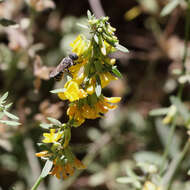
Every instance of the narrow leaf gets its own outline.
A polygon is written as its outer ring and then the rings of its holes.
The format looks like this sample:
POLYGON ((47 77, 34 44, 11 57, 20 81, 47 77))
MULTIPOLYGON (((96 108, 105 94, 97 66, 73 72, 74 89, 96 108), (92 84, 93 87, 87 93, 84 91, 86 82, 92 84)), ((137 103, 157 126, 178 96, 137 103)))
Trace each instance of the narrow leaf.
POLYGON ((151 116, 155 116, 166 115, 168 113, 169 109, 170 108, 161 108, 157 109, 154 109, 149 112, 150 117, 151 116))
POLYGON ((98 98, 101 94, 102 88, 101 87, 101 83, 100 79, 98 75, 96 75, 96 84, 95 91, 98 98))
POLYGON ((95 33, 94 38, 95 41, 98 45, 99 43, 99 39, 97 35, 95 33))
POLYGON ((11 119, 15 120, 19 120, 20 119, 16 116, 10 113, 5 110, 3 111, 5 115, 11 119))
POLYGON ((78 23, 76 24, 82 28, 87 29, 89 29, 88 26, 84 25, 80 23, 78 23))
POLYGON ((190 118, 190 115, 187 108, 185 106, 181 101, 180 99, 179 101, 179 98, 172 96, 170 99, 170 100, 172 103, 172 104, 176 106, 178 111, 184 119, 187 123, 188 122, 190 118))
POLYGON ((40 125, 41 128, 45 129, 49 129, 54 126, 52 124, 42 123, 40 125))
POLYGON ((122 74, 120 72, 115 65, 114 67, 113 65, 112 69, 113 75, 114 73, 117 77, 122 78, 122 74))
POLYGON ((8 92, 4 93, 3 95, 0 99, 0 104, 5 103, 3 102, 7 99, 8 95, 8 92))
POLYGON ((15 121, 12 121, 0 120, 0 124, 1 123, 11 126, 16 126, 20 125, 20 123, 15 121))
MULTIPOLYGON (((157 133, 163 146, 166 148, 166 147, 168 143, 168 139, 170 135, 170 129, 169 127, 164 125, 161 119, 157 119, 155 123, 156 125, 156 127, 157 133)), ((177 155, 180 151, 181 144, 182 142, 180 136, 176 133, 174 133, 173 138, 171 142, 170 148, 169 150, 169 154, 171 157, 175 157, 175 155, 177 155)))
POLYGON ((44 178, 48 175, 51 170, 52 166, 53 166, 53 162, 49 160, 47 160, 45 165, 41 173, 41 177, 44 178))
POLYGON ((119 44, 116 44, 115 47, 116 49, 125 53, 128 53, 129 51, 127 48, 119 44))
POLYGON ((10 104, 5 105, 5 109, 7 109, 11 107, 13 103, 8 103, 10 104))
POLYGON ((61 93, 65 92, 66 89, 64 88, 59 88, 61 89, 56 89, 49 92, 53 93, 57 93, 55 94, 59 93, 63 92, 61 93))
POLYGON ((160 15, 163 16, 165 16, 169 14, 177 7, 180 2, 179 0, 170 0, 170 1, 162 10, 160 15))
POLYGON ((87 16, 89 20, 92 18, 92 15, 90 11, 88 9, 87 12, 87 16))
POLYGON ((57 126, 62 125, 62 123, 56 119, 51 117, 47 117, 48 120, 55 125, 59 125, 57 126))

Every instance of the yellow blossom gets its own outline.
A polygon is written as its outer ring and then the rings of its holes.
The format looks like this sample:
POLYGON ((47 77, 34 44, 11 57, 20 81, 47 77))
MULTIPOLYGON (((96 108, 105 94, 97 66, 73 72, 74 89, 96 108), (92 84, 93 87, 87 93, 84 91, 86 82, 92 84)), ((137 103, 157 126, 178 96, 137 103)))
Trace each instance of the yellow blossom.
POLYGON ((144 185, 142 190, 161 190, 161 187, 159 187, 150 181, 146 181, 144 185))
POLYGON ((54 176, 56 176, 58 179, 63 178, 61 179, 66 179, 71 176, 73 176, 75 167, 77 169, 84 169, 86 168, 84 164, 79 160, 76 158, 73 159, 75 160, 71 162, 71 161, 64 164, 58 163, 55 159, 54 162, 54 166, 51 172, 49 173, 54 176))
POLYGON ((104 40, 104 43, 106 47, 106 50, 107 54, 111 53, 117 50, 116 49, 116 48, 111 45, 104 40))
POLYGON ((63 92, 58 93, 59 98, 63 100, 69 99, 68 100, 71 102, 78 100, 82 98, 84 98, 88 95, 87 94, 83 89, 79 89, 79 87, 77 83, 71 80, 67 82, 64 87, 66 90, 63 92))
POLYGON ((122 99, 119 97, 113 97, 109 98, 107 97, 103 97, 103 99, 99 99, 93 106, 87 105, 89 104, 85 104, 79 107, 76 103, 71 105, 68 109, 67 111, 67 115, 69 115, 69 119, 71 120, 73 119, 76 123, 75 127, 76 126, 80 126, 85 120, 86 119, 93 119, 103 116, 100 114, 103 114, 110 110, 110 109, 114 109, 118 106, 117 105, 113 105, 113 103, 117 103, 122 99))
POLYGON ((107 102, 112 103, 116 103, 120 102, 121 98, 122 97, 113 97, 107 98, 109 97, 104 97, 104 101, 107 102))
POLYGON ((72 48, 72 52, 76 53, 79 57, 80 56, 83 54, 87 47, 88 46, 86 38, 84 36, 78 35, 76 39, 75 39, 73 43, 70 44, 70 45, 72 48))
POLYGON ((76 104, 75 104, 71 106, 70 106, 67 111, 67 115, 69 115, 69 119, 71 120, 74 119, 75 123, 73 124, 75 127, 80 126, 83 122, 84 124, 85 119, 82 114, 80 110, 78 108, 76 104))
POLYGON ((42 142, 47 143, 52 143, 57 142, 62 136, 64 134, 59 132, 55 133, 56 130, 54 129, 50 129, 50 133, 45 133, 42 135, 46 138, 42 140, 42 142))
POLYGON ((70 73, 72 74, 72 78, 73 78, 72 80, 74 81, 79 85, 83 82, 85 77, 84 72, 84 66, 86 63, 86 61, 82 61, 84 62, 75 65, 69 68, 70 73))
POLYGON ((100 76, 101 84, 102 88, 106 87, 112 80, 116 80, 119 79, 111 74, 112 73, 107 72, 105 73, 101 73, 100 76))
POLYGON ((86 167, 81 161, 76 158, 74 160, 74 166, 78 169, 85 169, 86 167))
MULTIPOLYGON (((106 73, 100 73, 99 77, 100 75, 101 87, 103 88, 107 86, 112 80, 118 80, 118 78, 114 76, 110 73, 108 72, 104 72, 106 73)), ((90 78, 88 88, 87 86, 86 92, 90 95, 92 95, 95 91, 96 81, 95 77, 91 77, 93 78, 90 78)))
POLYGON ((48 156, 48 151, 41 151, 41 152, 34 154, 38 157, 44 157, 48 156))
POLYGON ((177 109, 175 105, 171 105, 169 108, 169 110, 167 114, 164 118, 162 122, 165 124, 169 124, 171 122, 177 111, 177 109))

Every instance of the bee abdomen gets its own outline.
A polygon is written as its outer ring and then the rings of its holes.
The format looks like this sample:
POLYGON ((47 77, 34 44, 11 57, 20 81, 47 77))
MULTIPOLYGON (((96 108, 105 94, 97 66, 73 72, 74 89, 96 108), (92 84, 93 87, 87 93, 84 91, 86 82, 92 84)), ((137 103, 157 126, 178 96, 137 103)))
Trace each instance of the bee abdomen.
POLYGON ((63 71, 61 72, 54 77, 54 78, 56 81, 60 81, 61 80, 63 75, 63 71))

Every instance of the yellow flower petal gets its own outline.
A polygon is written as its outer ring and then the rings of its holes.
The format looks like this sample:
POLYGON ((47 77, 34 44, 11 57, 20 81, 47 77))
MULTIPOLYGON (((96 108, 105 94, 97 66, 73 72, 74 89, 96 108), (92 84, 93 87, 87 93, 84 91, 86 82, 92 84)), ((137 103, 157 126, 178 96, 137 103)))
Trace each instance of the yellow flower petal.
POLYGON ((120 102, 121 98, 122 97, 113 97, 107 98, 109 97, 104 97, 104 100, 107 102, 112 103, 116 103, 120 102))
POLYGON ((75 39, 73 43, 70 44, 70 45, 72 48, 72 52, 76 53, 78 56, 79 56, 84 53, 84 52, 86 49, 88 45, 85 37, 83 35, 83 37, 80 35, 78 35, 76 39, 75 39))
POLYGON ((75 82, 71 80, 72 81, 68 81, 65 85, 64 88, 66 89, 65 92, 58 93, 58 97, 63 100, 69 99, 68 100, 71 102, 78 100, 82 98, 84 98, 88 95, 87 94, 83 89, 79 89, 79 85, 75 82))

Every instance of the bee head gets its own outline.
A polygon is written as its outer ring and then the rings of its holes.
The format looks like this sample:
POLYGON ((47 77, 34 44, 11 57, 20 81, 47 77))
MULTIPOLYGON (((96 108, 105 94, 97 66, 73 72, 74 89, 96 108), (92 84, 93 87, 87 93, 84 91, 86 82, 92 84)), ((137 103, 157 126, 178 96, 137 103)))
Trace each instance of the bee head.
POLYGON ((71 58, 73 60, 77 60, 78 59, 78 55, 74 53, 70 53, 72 54, 69 54, 69 58, 71 58))

